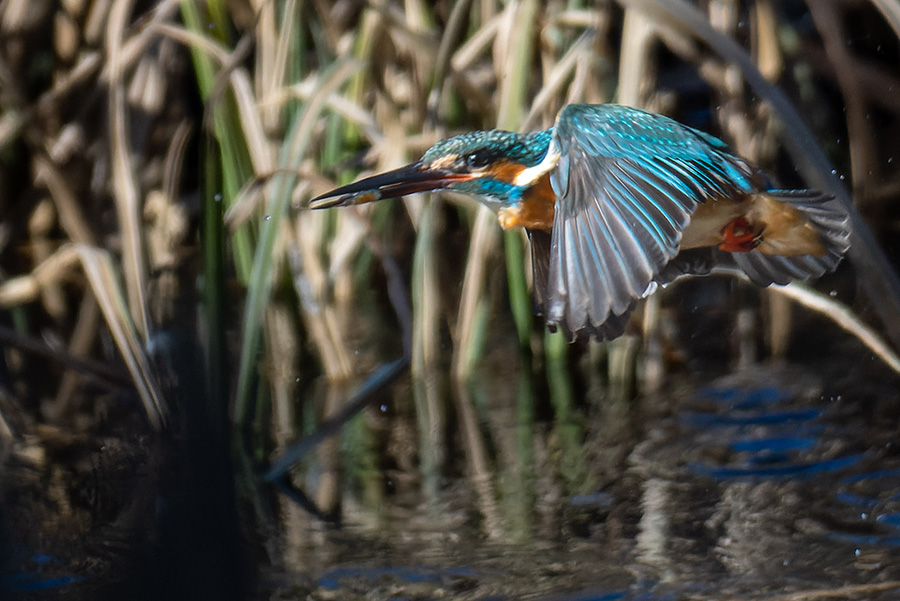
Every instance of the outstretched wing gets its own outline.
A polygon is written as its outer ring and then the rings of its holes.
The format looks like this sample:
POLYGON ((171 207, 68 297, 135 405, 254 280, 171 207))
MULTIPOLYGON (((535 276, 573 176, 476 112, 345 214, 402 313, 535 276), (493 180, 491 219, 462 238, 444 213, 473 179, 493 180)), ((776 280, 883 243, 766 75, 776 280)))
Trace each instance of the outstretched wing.
POLYGON ((562 327, 571 337, 585 331, 601 338, 619 334, 636 301, 652 292, 651 282, 678 252, 683 231, 698 204, 713 199, 743 196, 753 190, 753 171, 745 162, 729 153, 723 142, 662 116, 619 105, 570 105, 561 112, 548 152, 559 152, 559 160, 549 175, 556 200, 546 288, 542 299, 549 327, 562 327))

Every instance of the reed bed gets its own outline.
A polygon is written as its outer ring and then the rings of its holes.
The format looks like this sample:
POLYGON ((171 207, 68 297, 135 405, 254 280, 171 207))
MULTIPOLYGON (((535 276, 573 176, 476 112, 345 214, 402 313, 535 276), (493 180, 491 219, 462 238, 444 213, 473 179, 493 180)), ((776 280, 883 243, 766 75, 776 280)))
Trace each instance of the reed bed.
MULTIPOLYGON (((490 357, 501 379, 528 373, 525 388, 546 396, 559 416, 576 410, 582 390, 597 390, 613 401, 662 387, 686 336, 671 318, 678 284, 650 299, 627 335, 613 342, 569 345, 532 315, 527 244, 521 232, 501 233, 491 212, 454 195, 422 195, 342 210, 308 212, 307 199, 363 174, 400 166, 445 136, 472 129, 531 130, 548 127, 565 104, 617 101, 665 113, 722 137, 788 185, 824 188, 856 207, 852 259, 814 295, 819 311, 836 314, 851 328, 868 321, 887 341, 867 330, 888 362, 900 343, 900 284, 882 249, 895 247, 900 186, 899 19, 891 2, 666 1, 564 2, 461 0, 456 2, 386 1, 121 2, 74 0, 58 4, 10 0, 0 5, 0 325, 4 342, 0 436, 14 440, 42 421, 66 428, 97 427, 97 398, 113 407, 140 408, 155 429, 180 413, 179 387, 187 377, 203 382, 206 419, 235 424, 258 462, 340 413, 352 391, 383 389, 386 373, 395 381, 409 371, 420 462, 441 466, 451 412, 473 454, 472 475, 486 475, 494 442, 485 441, 483 407, 465 391, 468 382, 490 377, 479 368, 490 357), (202 350, 204 373, 182 373, 175 358, 184 344, 202 350)), ((797 346, 796 321, 804 312, 778 292, 738 287, 741 295, 759 295, 744 313, 750 326, 725 335, 733 364, 784 355, 797 346)), ((345 433, 363 449, 377 445, 371 419, 345 433)), ((336 504, 324 491, 320 508, 336 504)))

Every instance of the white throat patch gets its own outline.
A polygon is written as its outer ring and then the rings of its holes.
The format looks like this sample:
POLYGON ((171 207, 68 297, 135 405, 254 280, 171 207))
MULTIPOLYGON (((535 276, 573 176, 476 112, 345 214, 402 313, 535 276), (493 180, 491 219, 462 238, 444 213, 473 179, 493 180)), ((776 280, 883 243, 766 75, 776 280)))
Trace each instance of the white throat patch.
POLYGON ((560 153, 555 140, 551 140, 550 144, 543 160, 536 165, 524 169, 517 175, 513 183, 518 187, 528 187, 532 185, 543 176, 551 171, 557 164, 560 157, 560 153))

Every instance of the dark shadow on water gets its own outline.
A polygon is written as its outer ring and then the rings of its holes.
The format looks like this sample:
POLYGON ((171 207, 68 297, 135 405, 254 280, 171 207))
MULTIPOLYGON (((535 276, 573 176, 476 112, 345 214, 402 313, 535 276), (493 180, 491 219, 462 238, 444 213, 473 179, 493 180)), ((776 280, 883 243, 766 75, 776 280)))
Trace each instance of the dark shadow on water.
POLYGON ((156 505, 158 540, 131 580, 107 591, 109 599, 129 597, 148 601, 166 599, 211 599, 234 600, 247 599, 252 570, 242 535, 236 503, 235 484, 236 471, 231 458, 224 400, 209 398, 203 377, 205 372, 199 351, 187 337, 174 337, 165 360, 178 385, 172 396, 178 400, 180 424, 165 444, 160 469, 159 490, 156 505))
MULTIPOLYGON (((252 570, 242 541, 235 501, 231 463, 226 450, 213 444, 201 450, 189 440, 171 441, 163 464, 156 503, 157 539, 142 551, 132 576, 101 591, 102 599, 139 599, 149 601, 165 599, 215 599, 232 600, 245 599, 252 570), (195 447, 190 451, 184 451, 185 447, 195 447)), ((138 551, 141 543, 135 541, 138 551)))
POLYGON ((249 598, 254 573, 236 507, 235 474, 228 445, 223 409, 205 395, 204 369, 193 346, 182 337, 169 344, 171 417, 169 431, 161 436, 150 431, 138 420, 126 418, 127 428, 78 437, 63 430, 44 429, 39 438, 19 442, 0 467, 0 519, 1 599, 132 600, 142 601, 215 599, 234 600, 249 598), (210 419, 210 410, 219 412, 219 419, 210 419))

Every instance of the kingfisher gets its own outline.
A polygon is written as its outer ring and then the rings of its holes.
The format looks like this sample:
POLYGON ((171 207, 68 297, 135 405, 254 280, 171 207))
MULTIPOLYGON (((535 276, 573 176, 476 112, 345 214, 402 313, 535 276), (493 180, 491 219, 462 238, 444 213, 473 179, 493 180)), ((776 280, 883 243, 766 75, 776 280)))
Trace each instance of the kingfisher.
POLYGON ((502 130, 474 131, 439 141, 412 164, 339 187, 309 201, 312 209, 353 205, 427 191, 450 190, 473 197, 495 211, 502 229, 526 228, 531 245, 535 306, 553 332, 560 328, 569 339, 592 336, 601 340, 620 336, 637 302, 680 276, 708 274, 719 263, 735 264, 758 286, 812 279, 834 270, 850 246, 849 213, 834 197, 816 191, 778 189, 763 171, 733 153, 722 140, 665 116, 622 105, 572 104, 562 109, 553 128, 522 134, 502 130))

